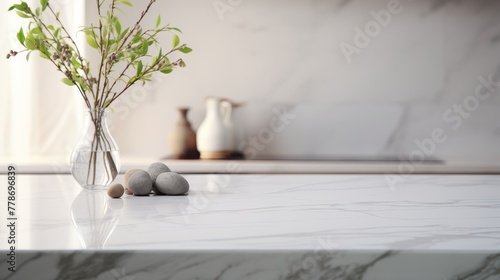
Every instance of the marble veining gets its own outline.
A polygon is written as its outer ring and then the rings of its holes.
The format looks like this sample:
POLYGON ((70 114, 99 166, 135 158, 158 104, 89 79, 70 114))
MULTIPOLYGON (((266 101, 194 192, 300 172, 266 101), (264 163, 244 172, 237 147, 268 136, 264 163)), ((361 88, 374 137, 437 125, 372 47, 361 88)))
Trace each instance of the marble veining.
POLYGON ((83 235, 90 242, 105 243, 104 248, 157 249, 298 249, 312 249, 321 237, 332 239, 342 249, 439 249, 491 249, 497 247, 500 230, 493 225, 500 220, 500 191, 496 175, 452 175, 448 176, 430 175, 410 176, 394 188, 388 186, 385 175, 187 175, 192 188, 188 196, 142 198, 129 196, 116 200, 109 199, 103 192, 81 192, 68 175, 38 176, 23 176, 26 186, 21 191, 20 198, 21 236, 30 241, 21 243, 22 249, 80 249, 77 238, 59 237, 83 235), (169 232, 168 236, 141 237, 148 231, 169 232), (464 242, 455 244, 454 240, 464 242))
POLYGON ((122 280, 147 279, 155 280, 166 279, 217 279, 228 280, 243 279, 247 280, 254 279, 284 280, 313 279, 371 280, 376 279, 394 280, 403 279, 411 280, 432 279, 461 280, 495 280, 500 278, 499 264, 500 254, 484 254, 474 253, 462 256, 448 253, 437 253, 433 255, 388 251, 379 253, 367 251, 324 253, 316 254, 304 252, 255 252, 251 253, 210 251, 206 252, 174 252, 148 251, 120 252, 106 251, 90 252, 56 251, 40 253, 28 251, 23 252, 24 260, 23 266, 14 274, 7 275, 0 273, 6 279, 29 279, 37 267, 45 267, 37 272, 37 279, 61 280, 66 279, 118 279, 122 280))
POLYGON ((240 114, 247 137, 256 136, 268 123, 275 106, 287 104, 296 117, 284 131, 274 135, 273 141, 258 152, 263 156, 349 156, 366 157, 402 155, 405 159, 416 149, 415 140, 428 138, 434 128, 440 127, 446 130, 448 139, 437 147, 431 156, 447 160, 499 161, 500 153, 495 147, 500 140, 500 124, 491 120, 499 119, 499 90, 496 86, 490 99, 481 102, 456 131, 443 118, 443 114, 455 104, 462 104, 466 98, 473 95, 480 76, 499 79, 500 57, 498 46, 500 30, 500 2, 493 0, 464 1, 452 0, 399 1, 403 8, 379 34, 348 63, 339 47, 340 42, 354 43, 355 27, 363 28, 374 18, 369 12, 387 9, 389 0, 287 0, 215 1, 235 5, 220 18, 211 1, 202 2, 188 0, 178 3, 158 3, 160 8, 185 31, 185 38, 195 49, 188 59, 189 67, 174 79, 163 80, 161 85, 152 89, 146 100, 133 103, 135 110, 127 111, 118 105, 116 117, 116 136, 125 155, 148 156, 169 155, 168 147, 164 140, 175 119, 175 106, 192 106, 190 118, 195 129, 204 117, 203 97, 215 94, 246 102, 240 114), (141 135, 159 133, 157 138, 142 139, 141 135), (198 21, 180 15, 184 13, 195 15, 198 21), (174 98, 164 92, 184 92, 174 98), (151 120, 150 112, 157 112, 158 120, 151 120), (151 128, 141 125, 147 117, 151 128), (164 127, 164 132, 152 131, 157 127, 164 127), (136 143, 146 140, 147 144, 139 147, 136 143), (135 127, 141 132, 131 131, 126 127, 135 127))
MULTIPOLYGON (((500 190, 496 175, 411 175, 394 189, 388 186, 384 175, 213 175, 186 175, 192 187, 188 196, 125 197, 121 199, 110 199, 102 192, 83 192, 70 175, 30 176, 21 174, 18 198, 18 273, 6 274, 6 256, 2 253, 0 268, 1 279, 23 279, 38 267, 44 267, 38 279, 325 279, 393 280, 402 279, 491 280, 500 279, 500 190)), ((7 233, 2 229, 0 237, 4 241, 7 233)), ((2 243, 0 249, 4 253, 7 245, 2 243)), ((0 218, 6 218, 3 211, 0 218)))

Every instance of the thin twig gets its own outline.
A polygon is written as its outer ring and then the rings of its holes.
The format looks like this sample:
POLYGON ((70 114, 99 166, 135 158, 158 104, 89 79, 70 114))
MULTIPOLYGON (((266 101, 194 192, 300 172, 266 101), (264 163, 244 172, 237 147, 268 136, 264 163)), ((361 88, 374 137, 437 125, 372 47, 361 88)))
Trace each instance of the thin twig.
MULTIPOLYGON (((57 15, 52 8, 49 3, 47 3, 47 7, 50 11, 58 23, 60 27, 64 32, 66 35, 67 39, 69 39, 72 43, 77 54, 78 59, 79 59, 82 66, 84 66, 86 62, 83 58, 83 57, 80 50, 79 50, 78 46, 62 23, 57 15)), ((87 73, 84 71, 86 77, 85 82, 87 82, 90 80, 87 73)), ((89 83, 87 85, 92 92, 93 96, 94 95, 93 91, 89 83)), ((49 29, 49 33, 52 34, 50 31, 49 29)))

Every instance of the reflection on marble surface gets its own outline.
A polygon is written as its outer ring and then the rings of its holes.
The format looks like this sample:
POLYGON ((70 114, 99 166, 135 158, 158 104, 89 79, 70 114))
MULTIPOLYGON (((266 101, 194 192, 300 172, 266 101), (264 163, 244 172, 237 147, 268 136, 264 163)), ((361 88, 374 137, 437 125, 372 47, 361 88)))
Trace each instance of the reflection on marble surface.
MULTIPOLYGON (((78 185, 71 185, 72 176, 19 176, 19 182, 24 182, 19 195, 19 271, 8 279, 23 279, 36 268, 44 267, 39 279, 132 279, 228 279, 315 279, 398 280, 403 279, 500 280, 500 198, 499 175, 421 175, 409 176, 393 190, 388 185, 383 175, 213 175, 187 175, 191 188, 188 196, 161 196, 141 197, 127 196, 117 200, 81 191, 78 185), (76 238, 83 234, 84 250, 76 238)), ((6 272, 5 257, 0 257, 0 276, 6 272)), ((2 242, 0 250, 4 251, 8 248, 2 242)), ((0 230, 0 238, 4 239, 6 233, 0 230)))
POLYGON ((105 191, 98 191, 82 190, 79 195, 75 198, 71 207, 71 214, 72 222, 79 234, 83 247, 89 249, 95 249, 102 248, 113 231, 119 219, 120 213, 123 207, 123 201, 120 199, 109 199, 105 191))
MULTIPOLYGON (((100 192, 92 193, 82 192, 69 175, 49 176, 22 175, 19 180, 23 182, 18 203, 20 250, 49 250, 81 249, 77 233, 86 235, 82 238, 86 246, 106 243, 104 249, 227 250, 311 250, 320 245, 330 249, 387 250, 500 250, 500 189, 497 175, 420 175, 408 176, 394 188, 390 187, 384 175, 239 175, 214 174, 210 175, 185 175, 191 186, 188 196, 152 196, 148 197, 124 196, 120 199, 112 199, 100 192)), ((5 238, 5 231, 0 231, 0 237, 5 238)), ((0 248, 5 249, 6 244, 0 244, 0 248)))

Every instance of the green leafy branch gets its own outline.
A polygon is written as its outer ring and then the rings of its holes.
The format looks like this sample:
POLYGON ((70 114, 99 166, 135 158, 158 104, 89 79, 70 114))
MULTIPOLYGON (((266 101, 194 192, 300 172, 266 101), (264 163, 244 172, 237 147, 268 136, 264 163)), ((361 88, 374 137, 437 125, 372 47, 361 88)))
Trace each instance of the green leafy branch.
POLYGON ((99 20, 96 26, 92 25, 81 30, 85 35, 87 44, 98 52, 100 56, 97 75, 93 75, 90 62, 82 56, 80 49, 60 19, 60 14, 52 9, 50 5, 50 0, 40 0, 40 6, 33 10, 27 3, 23 1, 10 7, 9 11, 15 11, 19 17, 30 20, 27 30, 20 29, 17 35, 17 39, 25 49, 18 52, 11 50, 7 58, 22 52, 27 52, 27 61, 33 51, 37 51, 41 57, 50 61, 65 76, 62 81, 69 86, 76 86, 84 99, 88 108, 106 108, 129 88, 138 82, 146 83, 151 80, 153 74, 157 72, 168 74, 178 67, 186 67, 185 63, 181 58, 171 63, 168 56, 177 52, 187 54, 193 50, 185 44, 180 44, 180 29, 168 25, 161 26, 161 16, 157 17, 155 28, 143 30, 140 25, 156 0, 150 0, 148 4, 134 25, 126 28, 122 28, 122 23, 116 14, 122 6, 133 6, 128 0, 96 0, 97 11, 99 20), (165 54, 158 38, 165 33, 172 34, 172 45, 165 54), (48 13, 55 23, 49 24, 42 20, 42 13, 48 13), (105 3, 109 3, 106 9, 105 3))

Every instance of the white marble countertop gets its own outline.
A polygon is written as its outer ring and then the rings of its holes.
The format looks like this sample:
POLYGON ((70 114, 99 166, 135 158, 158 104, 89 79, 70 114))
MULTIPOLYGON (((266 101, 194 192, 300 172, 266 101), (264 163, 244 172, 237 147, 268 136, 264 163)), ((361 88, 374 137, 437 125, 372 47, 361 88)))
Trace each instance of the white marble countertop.
MULTIPOLYGON (((158 264, 158 273, 134 279, 165 279, 159 271, 172 271, 191 263, 194 268, 185 271, 184 277, 167 279, 194 279, 200 275, 212 275, 197 279, 217 279, 224 267, 240 276, 236 277, 230 273, 218 279, 448 279, 477 270, 475 276, 493 276, 489 278, 458 278, 463 279, 500 279, 500 270, 489 271, 483 267, 500 266, 500 175, 413 175, 391 188, 384 175, 222 175, 186 175, 192 187, 187 196, 157 196, 145 197, 125 196, 120 199, 110 199, 102 192, 82 191, 70 175, 18 175, 16 210, 17 218, 17 249, 22 251, 59 252, 61 260, 46 258, 61 273, 60 264, 72 250, 93 252, 97 249, 120 253, 113 265, 147 259, 157 260, 159 251, 163 255, 180 254, 187 262, 167 267, 158 264), (307 253, 314 255, 318 252, 336 252, 334 258, 327 260, 331 265, 346 262, 339 268, 344 272, 356 266, 365 267, 359 278, 318 278, 332 272, 333 267, 304 271, 310 275, 304 278, 291 277, 290 267, 297 264, 307 267, 307 253), (404 271, 412 271, 414 262, 423 263, 424 274, 408 277, 394 270, 394 266, 405 267, 404 271), (216 256, 217 262, 209 270, 199 263, 201 257, 205 261, 216 256), (248 273, 257 267, 268 274, 256 276, 248 273), (364 274, 377 273, 378 261, 386 274, 364 274), (143 255, 135 255, 139 250, 143 255), (436 260, 444 265, 436 265, 436 260)), ((0 240, 6 240, 8 233, 5 228, 0 231, 0 240)), ((0 197, 0 205, 6 207, 6 197, 3 193, 0 197)), ((0 219, 7 221, 6 211, 0 211, 0 219)), ((7 250, 9 245, 2 241, 0 250, 7 250)), ((6 176, 0 176, 0 181, 5 182, 6 176)), ((314 257, 315 267, 320 261, 314 257)))
MULTIPOLYGON (((79 237, 93 241, 88 246, 102 246, 109 249, 215 249, 234 250, 312 249, 326 242, 338 249, 431 250, 500 250, 500 176, 486 175, 411 176, 396 186, 390 187, 384 175, 186 175, 191 187, 189 195, 174 197, 164 196, 138 197, 125 195, 122 199, 110 199, 102 192, 82 192, 70 175, 19 175, 18 181, 17 214, 19 218, 19 249, 48 249, 52 250, 81 249, 79 237)), ((6 205, 5 197, 2 193, 0 204, 6 205)), ((6 232, 1 230, 0 238, 4 240, 6 232)), ((0 218, 5 219, 6 212, 2 210, 0 218)), ((0 248, 5 249, 8 244, 2 243, 0 248)))

